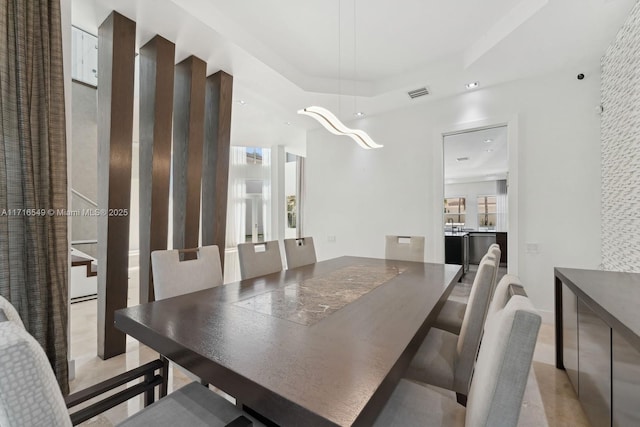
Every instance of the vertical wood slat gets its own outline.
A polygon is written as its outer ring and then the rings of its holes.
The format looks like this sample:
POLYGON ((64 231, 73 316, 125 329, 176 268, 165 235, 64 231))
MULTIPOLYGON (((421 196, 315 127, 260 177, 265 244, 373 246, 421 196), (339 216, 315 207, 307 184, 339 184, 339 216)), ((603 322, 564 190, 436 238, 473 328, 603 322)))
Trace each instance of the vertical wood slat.
POLYGON ((206 63, 195 56, 191 56, 175 66, 174 105, 173 142, 173 248, 180 249, 197 247, 199 242, 200 206, 202 170, 203 161, 204 115, 206 72, 206 63))
POLYGON ((140 212, 140 304, 154 300, 153 280, 150 255, 152 251, 166 249, 168 233, 172 127, 175 45, 169 41, 157 35, 140 48, 140 114, 139 118, 140 152, 139 182, 140 212))
POLYGON ((226 223, 230 144, 233 77, 221 70, 207 78, 206 87, 204 145, 202 187, 202 245, 217 245, 220 251, 221 263, 224 269, 224 254, 226 242, 226 223))
POLYGON ((127 306, 129 236, 132 146, 134 81, 135 38, 136 23, 114 11, 99 27, 98 48, 99 62, 98 111, 98 202, 103 214, 98 217, 98 354, 103 360, 126 351, 126 336, 114 327, 114 311, 127 306))

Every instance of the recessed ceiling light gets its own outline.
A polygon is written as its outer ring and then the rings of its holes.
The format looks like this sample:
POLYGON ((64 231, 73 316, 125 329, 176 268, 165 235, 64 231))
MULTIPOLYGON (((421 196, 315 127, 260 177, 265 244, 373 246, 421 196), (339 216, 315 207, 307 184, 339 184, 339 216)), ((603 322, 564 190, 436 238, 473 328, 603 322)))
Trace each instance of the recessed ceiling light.
POLYGON ((364 117, 365 115, 365 113, 363 112, 357 112, 353 114, 357 117, 364 117))
POLYGON ((288 121, 283 123, 286 124, 284 125, 290 126, 291 124, 292 123, 288 121))
POLYGON ((241 105, 246 105, 246 101, 244 100, 236 100, 238 101, 235 101, 241 105))
POLYGON ((469 160, 469 157, 458 157, 460 158, 456 158, 456 159, 458 162, 467 161, 469 160))
POLYGON ((486 139, 482 142, 486 143, 490 143, 494 141, 491 139, 486 139))
POLYGON ((489 153, 494 151, 492 150, 494 149, 487 149, 485 151, 489 153))
POLYGON ((468 83, 465 85, 466 89, 473 89, 478 87, 479 86, 479 82, 477 80, 476 82, 468 83))

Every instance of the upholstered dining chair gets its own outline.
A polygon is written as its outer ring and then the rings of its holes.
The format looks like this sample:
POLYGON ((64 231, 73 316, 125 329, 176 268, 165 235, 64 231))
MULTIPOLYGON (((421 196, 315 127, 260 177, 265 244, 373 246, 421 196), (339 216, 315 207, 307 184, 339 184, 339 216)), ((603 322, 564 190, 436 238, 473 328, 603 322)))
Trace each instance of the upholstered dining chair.
POLYGON ((288 269, 291 269, 306 265, 314 264, 317 260, 313 239, 312 237, 305 237, 303 238, 298 238, 284 239, 285 255, 288 269))
POLYGON ((151 255, 155 299, 160 300, 217 286, 223 284, 223 278, 219 251, 218 246, 214 245, 192 249, 154 250, 151 255), (197 259, 180 261, 180 253, 197 253, 197 259))
POLYGON ((459 335, 440 329, 431 328, 405 374, 405 378, 433 385, 456 392, 461 402, 465 401, 467 395, 475 361, 480 344, 491 287, 491 280, 495 266, 493 260, 485 259, 480 265, 471 292, 467 309, 464 314, 461 330, 459 335))
POLYGON ((278 241, 269 241, 261 243, 244 243, 238 244, 238 249, 241 277, 243 280, 282 271, 282 262, 279 245, 278 241))
MULTIPOLYGON (((468 301, 462 301, 455 299, 449 298, 444 305, 439 313, 437 318, 434 323, 434 327, 448 331, 455 334, 459 334, 465 311, 467 307, 468 301)), ((495 289, 498 269, 499 270, 500 248, 490 247, 487 253, 483 256, 483 260, 488 259, 493 261, 495 266, 493 277, 491 279, 491 291, 487 303, 487 307, 492 298, 495 289)), ((456 284, 457 286, 461 284, 456 284)))
POLYGON ((394 260, 407 261, 424 262, 424 254, 425 238, 421 236, 404 236, 386 235, 385 254, 385 259, 394 260))
MULTIPOLYGON (((161 300, 218 286, 224 284, 218 245, 211 245, 192 249, 157 250, 151 253, 154 292, 155 300, 161 300), (195 259, 180 260, 180 255, 197 253, 195 259)), ((198 381, 203 385, 207 384, 184 368, 178 365, 173 365, 179 367, 188 378, 198 381)), ((165 358, 161 355, 161 361, 166 362, 165 358)))
POLYGON ((17 311, 13 305, 6 299, 0 295, 0 318, 5 320, 14 322, 20 326, 24 328, 23 323, 17 311))
MULTIPOLYGON (((109 396, 95 404, 69 415, 68 408, 85 401, 89 398, 100 396, 96 389, 104 387, 107 382, 116 383, 116 387, 125 384, 128 380, 117 377, 64 398, 61 392, 48 359, 42 348, 32 336, 15 321, 0 322, 0 404, 0 425, 4 427, 41 426, 53 426, 60 427, 76 425, 114 406, 114 397, 120 394, 109 396)), ((148 406, 118 425, 129 427, 186 425, 191 427, 202 426, 243 426, 262 425, 225 399, 199 384, 191 383, 148 406)), ((151 394, 159 381, 154 378, 148 385, 146 376, 144 382, 128 388, 127 392, 143 386, 151 386, 151 394)), ((129 397, 125 397, 116 403, 125 402, 129 397)))
POLYGON ((513 296, 503 308, 494 313, 487 319, 483 343, 479 353, 466 408, 458 405, 454 399, 443 390, 403 379, 398 385, 375 422, 375 427, 422 426, 426 427, 447 426, 486 427, 514 427, 518 425, 524 395, 541 319, 526 296, 513 296))
POLYGON ((197 426, 219 426, 236 427, 262 425, 220 396, 197 383, 191 383, 155 403, 155 388, 166 384, 163 378, 165 364, 160 360, 155 360, 63 398, 49 361, 41 346, 25 329, 18 313, 10 302, 0 296, 0 313, 9 315, 0 320, 0 408, 0 426, 6 427, 39 426, 66 426, 77 425, 137 396, 144 394, 145 409, 118 425, 134 427, 151 425, 166 426, 184 425, 197 426), (70 414, 68 410, 76 407, 94 398, 94 403, 70 414), (136 383, 113 395, 113 390, 132 382, 136 383))

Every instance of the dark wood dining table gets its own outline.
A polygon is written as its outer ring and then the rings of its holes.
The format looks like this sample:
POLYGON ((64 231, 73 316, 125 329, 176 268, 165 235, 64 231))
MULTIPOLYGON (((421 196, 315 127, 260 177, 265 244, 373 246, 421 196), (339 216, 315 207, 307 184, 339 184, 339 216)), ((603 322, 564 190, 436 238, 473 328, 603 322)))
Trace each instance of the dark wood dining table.
POLYGON ((306 266, 120 310, 115 313, 115 326, 279 425, 286 426, 331 426, 372 425, 409 364, 442 306, 462 274, 461 266, 355 257, 341 257, 306 266))

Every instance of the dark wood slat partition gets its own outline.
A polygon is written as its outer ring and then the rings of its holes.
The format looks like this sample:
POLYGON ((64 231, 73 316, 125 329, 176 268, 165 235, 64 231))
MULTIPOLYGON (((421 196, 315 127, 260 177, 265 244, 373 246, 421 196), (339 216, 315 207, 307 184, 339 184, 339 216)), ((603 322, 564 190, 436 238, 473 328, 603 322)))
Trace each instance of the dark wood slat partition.
POLYGON ((150 253, 155 250, 167 249, 169 189, 170 181, 174 72, 175 44, 159 36, 155 36, 140 49, 140 165, 139 169, 140 191, 140 304, 154 300, 150 253))
POLYGON ((205 87, 206 79, 206 63, 195 56, 191 56, 175 66, 174 105, 173 141, 173 247, 178 249, 198 247, 199 241, 200 205, 203 156, 205 87))
POLYGON ((127 306, 130 209, 134 81, 135 37, 136 23, 114 11, 99 27, 98 46, 99 61, 98 110, 98 200, 101 214, 98 218, 98 261, 100 267, 98 273, 98 355, 104 359, 124 353, 126 349, 126 335, 114 327, 114 311, 127 306))
POLYGON ((229 162, 233 77, 221 70, 207 78, 206 87, 203 172, 202 181, 202 245, 217 245, 220 251, 222 265, 224 269, 224 253, 226 241, 226 224, 229 162))

